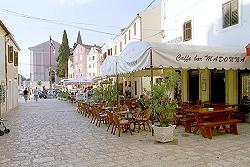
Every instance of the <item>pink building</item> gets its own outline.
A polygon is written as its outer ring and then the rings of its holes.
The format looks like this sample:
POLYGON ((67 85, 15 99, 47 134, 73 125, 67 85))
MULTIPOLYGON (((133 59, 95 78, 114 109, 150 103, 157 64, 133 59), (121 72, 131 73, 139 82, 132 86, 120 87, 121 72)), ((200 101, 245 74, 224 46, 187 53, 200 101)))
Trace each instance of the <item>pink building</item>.
POLYGON ((92 47, 94 47, 94 45, 90 45, 82 44, 82 41, 81 36, 79 31, 78 33, 77 42, 74 44, 73 51, 70 57, 69 56, 68 67, 68 78, 76 78, 82 76, 88 77, 88 62, 87 56, 91 50, 92 47))

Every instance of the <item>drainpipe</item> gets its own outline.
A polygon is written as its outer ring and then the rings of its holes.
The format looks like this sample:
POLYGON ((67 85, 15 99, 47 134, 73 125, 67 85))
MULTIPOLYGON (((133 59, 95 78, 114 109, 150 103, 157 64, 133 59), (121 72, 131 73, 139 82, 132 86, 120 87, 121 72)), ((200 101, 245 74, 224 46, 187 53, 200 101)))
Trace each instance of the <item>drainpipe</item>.
MULTIPOLYGON (((138 16, 140 20, 140 41, 142 41, 142 30, 143 32, 142 27, 142 19, 139 13, 138 16)), ((141 94, 143 94, 143 80, 141 76, 141 94)))
POLYGON ((5 36, 5 112, 9 111, 8 110, 8 103, 7 99, 8 93, 8 85, 7 82, 8 84, 7 69, 8 61, 6 47, 7 49, 7 38, 9 34, 8 32, 5 36))
MULTIPOLYGON (((150 74, 151 82, 150 80, 151 90, 151 95, 152 97, 153 95, 153 62, 152 58, 153 60, 152 53, 152 48, 150 51, 150 70, 151 76, 150 74)), ((152 119, 151 122, 152 120, 152 125, 154 125, 155 116, 155 112, 153 102, 153 98, 151 97, 151 102, 153 117, 152 115, 152 119)), ((152 136, 154 136, 154 130, 152 127, 152 136)))
POLYGON ((142 33, 143 29, 142 28, 142 19, 139 13, 138 16, 140 20, 140 41, 142 41, 142 36, 143 38, 142 33))

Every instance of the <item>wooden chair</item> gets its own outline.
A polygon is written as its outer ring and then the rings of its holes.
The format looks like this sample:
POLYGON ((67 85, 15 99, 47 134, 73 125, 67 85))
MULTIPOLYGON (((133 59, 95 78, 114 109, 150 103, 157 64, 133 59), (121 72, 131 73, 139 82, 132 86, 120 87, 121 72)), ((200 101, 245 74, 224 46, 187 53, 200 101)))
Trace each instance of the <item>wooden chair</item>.
POLYGON ((102 111, 102 110, 98 108, 94 108, 95 118, 96 122, 96 126, 99 126, 100 128, 100 123, 102 122, 106 124, 107 117, 107 113, 103 112, 102 111))
POLYGON ((114 118, 113 120, 114 115, 113 117, 114 114, 109 111, 107 111, 107 123, 108 125, 107 132, 112 124, 112 126, 111 135, 113 133, 114 125, 114 118))
POLYGON ((128 130, 129 130, 132 136, 132 132, 130 126, 130 121, 127 119, 121 119, 117 114, 113 114, 114 128, 113 135, 115 135, 116 130, 118 127, 119 132, 118 136, 120 137, 120 133, 121 129, 125 131, 126 133, 127 131, 128 130))
POLYGON ((149 126, 149 121, 151 116, 152 110, 149 108, 147 109, 136 118, 135 117, 134 124, 134 131, 135 129, 135 125, 138 125, 138 133, 140 130, 140 126, 143 125, 144 127, 144 131, 145 129, 145 124, 147 124, 149 128, 149 132, 151 131, 150 124, 149 126))

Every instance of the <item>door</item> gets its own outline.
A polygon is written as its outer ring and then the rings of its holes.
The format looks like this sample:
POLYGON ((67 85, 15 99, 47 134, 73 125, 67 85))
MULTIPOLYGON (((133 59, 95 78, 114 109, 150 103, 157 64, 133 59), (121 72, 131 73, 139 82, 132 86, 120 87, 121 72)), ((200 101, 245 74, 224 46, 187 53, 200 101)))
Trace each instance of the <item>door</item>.
POLYGON ((211 102, 214 103, 225 103, 225 71, 223 70, 218 70, 214 69, 216 70, 211 70, 211 102))
POLYGON ((189 87, 189 101, 190 103, 194 103, 199 100, 199 70, 190 70, 188 71, 189 77, 189 83, 188 81, 189 87))

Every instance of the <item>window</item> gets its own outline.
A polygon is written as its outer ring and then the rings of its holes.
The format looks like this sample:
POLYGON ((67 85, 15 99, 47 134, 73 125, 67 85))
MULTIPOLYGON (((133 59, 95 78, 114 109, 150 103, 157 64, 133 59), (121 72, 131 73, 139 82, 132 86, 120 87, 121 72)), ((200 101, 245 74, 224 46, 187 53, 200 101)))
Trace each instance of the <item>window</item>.
POLYGON ((126 35, 126 33, 124 39, 125 37, 124 41, 125 39, 124 43, 126 44, 126 37, 127 39, 126 35))
POLYGON ((233 25, 238 24, 239 17, 238 12, 239 14, 238 9, 238 0, 232 0, 222 5, 223 19, 223 28, 225 28, 233 25))
POLYGON ((94 57, 93 55, 92 60, 95 60, 95 56, 94 57))
POLYGON ((129 30, 129 41, 131 38, 131 30, 129 30))
POLYGON ((94 63, 92 67, 95 68, 95 64, 94 63))
POLYGON ((91 61, 91 58, 89 56, 89 61, 91 61))
POLYGON ((185 41, 188 41, 192 39, 192 29, 191 20, 189 21, 184 23, 183 28, 183 38, 184 36, 183 40, 185 41))
POLYGON ((89 64, 89 68, 91 68, 91 64, 89 64))
POLYGON ((93 76, 95 76, 95 73, 93 73, 93 76))
POLYGON ((134 25, 134 35, 136 35, 136 22, 134 25))
POLYGON ((18 52, 14 52, 14 66, 18 66, 18 52))
POLYGON ((120 42, 120 52, 122 52, 122 42, 120 42))
POLYGON ((115 46, 115 56, 117 53, 117 46, 115 46))
POLYGON ((111 48, 109 49, 108 50, 108 55, 112 55, 112 48, 111 48))
POLYGON ((8 61, 9 63, 13 63, 13 46, 8 45, 8 61))

